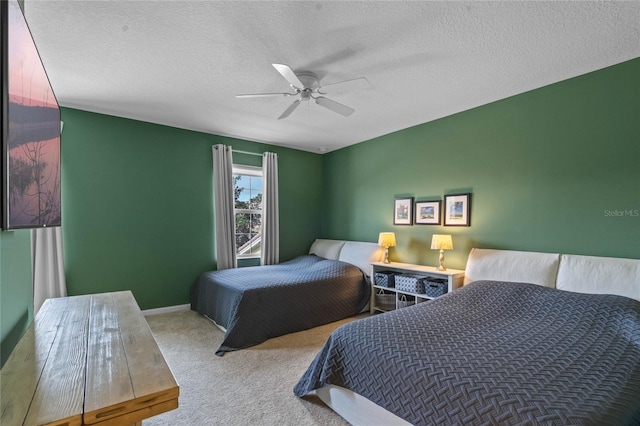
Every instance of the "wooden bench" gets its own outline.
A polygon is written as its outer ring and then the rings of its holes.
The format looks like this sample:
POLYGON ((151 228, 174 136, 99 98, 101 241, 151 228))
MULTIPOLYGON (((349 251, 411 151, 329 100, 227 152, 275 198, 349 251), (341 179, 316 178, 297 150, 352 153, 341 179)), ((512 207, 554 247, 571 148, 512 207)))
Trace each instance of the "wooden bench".
POLYGON ((178 404, 179 388, 131 292, 125 291, 109 293, 48 299, 35 317, 34 321, 18 344, 1 370, 1 413, 0 422, 3 426, 24 425, 119 425, 140 424, 143 419, 177 408, 178 404))

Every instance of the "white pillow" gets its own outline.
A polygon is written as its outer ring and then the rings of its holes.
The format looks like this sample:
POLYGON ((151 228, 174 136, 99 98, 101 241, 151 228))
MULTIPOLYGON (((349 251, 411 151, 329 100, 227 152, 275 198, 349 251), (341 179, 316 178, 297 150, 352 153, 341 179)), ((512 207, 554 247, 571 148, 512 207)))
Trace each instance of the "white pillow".
POLYGON ((309 254, 314 254, 318 256, 326 259, 335 260, 339 259, 340 252, 346 241, 338 240, 316 239, 310 248, 309 254))
POLYGON ((571 255, 561 255, 560 267, 558 272, 557 285, 558 289, 576 292, 595 294, 614 294, 640 300, 640 259, 629 259, 587 256, 571 255))
POLYGON ((533 283, 554 289, 557 275, 560 254, 518 251, 483 249, 472 248, 468 258, 465 273, 464 284, 479 280, 490 280, 533 283))
POLYGON ((379 262, 383 260, 384 250, 377 243, 365 242, 359 242, 347 241, 343 246, 338 260, 352 264, 360 268, 366 276, 370 276, 371 272, 371 262, 379 262))

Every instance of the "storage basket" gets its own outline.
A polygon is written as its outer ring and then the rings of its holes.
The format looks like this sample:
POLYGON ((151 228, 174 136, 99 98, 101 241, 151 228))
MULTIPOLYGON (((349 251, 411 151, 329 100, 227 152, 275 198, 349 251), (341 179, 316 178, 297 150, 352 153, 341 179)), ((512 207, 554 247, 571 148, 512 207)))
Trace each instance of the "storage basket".
POLYGON ((399 308, 403 308, 414 305, 415 303, 415 297, 404 295, 406 294, 398 294, 397 307, 399 308))
POLYGON ((395 276, 395 285, 397 290, 402 291, 413 293, 425 293, 424 283, 420 276, 415 275, 411 274, 400 274, 395 276))
POLYGON ((431 277, 427 277, 422 280, 424 284, 425 291, 427 296, 432 297, 438 297, 447 293, 448 291, 448 283, 446 279, 443 279, 431 277))
POLYGON ((375 285, 383 287, 392 288, 395 286, 395 273, 392 271, 379 271, 375 273, 375 285))
POLYGON ((377 308, 388 311, 396 308, 396 293, 389 293, 381 289, 377 289, 375 296, 375 304, 377 308))

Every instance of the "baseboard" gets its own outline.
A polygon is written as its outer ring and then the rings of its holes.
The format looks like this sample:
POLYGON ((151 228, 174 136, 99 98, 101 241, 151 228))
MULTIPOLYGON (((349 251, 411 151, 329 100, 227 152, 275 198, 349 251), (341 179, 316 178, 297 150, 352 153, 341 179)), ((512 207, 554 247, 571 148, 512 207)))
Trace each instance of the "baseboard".
POLYGON ((190 304, 186 304, 182 305, 177 305, 165 307, 151 309, 143 310, 142 312, 144 316, 149 316, 163 314, 171 313, 180 311, 189 310, 191 306, 190 304))

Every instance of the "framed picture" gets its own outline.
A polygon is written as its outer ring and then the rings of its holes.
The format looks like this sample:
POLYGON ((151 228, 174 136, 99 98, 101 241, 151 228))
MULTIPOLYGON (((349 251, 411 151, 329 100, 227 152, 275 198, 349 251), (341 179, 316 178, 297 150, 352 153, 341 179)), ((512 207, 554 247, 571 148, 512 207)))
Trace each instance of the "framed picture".
POLYGON ((471 195, 470 192, 465 194, 459 194, 445 195, 444 218, 444 226, 470 226, 470 199, 471 195))
POLYGON ((441 222, 440 216, 441 208, 441 200, 435 201, 423 201, 415 203, 415 224, 428 225, 439 225, 441 222))
POLYGON ((1 80, 0 114, 1 118, 0 135, 2 150, 2 186, 2 226, 3 230, 57 226, 61 224, 60 134, 61 130, 60 109, 26 22, 18 0, 0 1, 0 24, 1 46, 0 50, 1 80))
POLYGON ((403 198, 394 198, 394 208, 393 225, 412 225, 413 211, 412 212, 413 202, 413 197, 407 197, 403 198))

